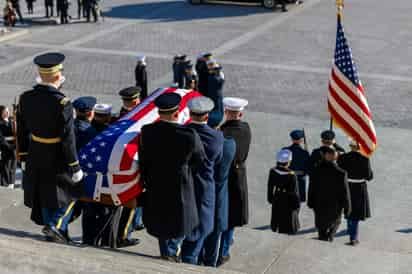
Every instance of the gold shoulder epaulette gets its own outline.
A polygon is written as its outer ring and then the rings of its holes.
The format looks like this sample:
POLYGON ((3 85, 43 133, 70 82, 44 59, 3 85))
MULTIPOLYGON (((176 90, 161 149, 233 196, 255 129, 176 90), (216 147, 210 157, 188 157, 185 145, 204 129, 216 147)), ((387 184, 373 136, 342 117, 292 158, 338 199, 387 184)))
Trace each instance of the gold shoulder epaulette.
POLYGON ((295 175, 295 172, 294 171, 290 171, 289 174, 291 175, 295 175))
POLYGON ((69 101, 70 103, 70 99, 67 97, 65 97, 61 99, 60 102, 61 105, 66 105, 69 101))

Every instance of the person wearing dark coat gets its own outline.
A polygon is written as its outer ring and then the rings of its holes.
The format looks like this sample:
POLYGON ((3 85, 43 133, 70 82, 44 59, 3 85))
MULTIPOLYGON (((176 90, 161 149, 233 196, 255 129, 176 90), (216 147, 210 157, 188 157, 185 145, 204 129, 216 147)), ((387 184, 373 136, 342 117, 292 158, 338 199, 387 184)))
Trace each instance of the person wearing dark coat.
POLYGON ((290 135, 292 141, 292 145, 284 148, 292 151, 292 160, 289 168, 294 172, 297 177, 300 201, 305 203, 306 199, 307 181, 307 177, 309 166, 310 156, 307 150, 302 147, 302 145, 304 142, 304 134, 303 130, 293 130, 290 135))
POLYGON ((184 65, 185 65, 185 87, 183 88, 187 89, 192 90, 197 90, 197 74, 193 67, 193 65, 189 59, 184 65), (195 85, 193 85, 193 80, 195 83, 195 85))
POLYGON ((53 17, 54 7, 53 9, 54 5, 54 0, 43 0, 46 2, 44 2, 46 13, 46 17, 49 18, 50 16, 53 17))
POLYGON ((20 23, 23 24, 24 22, 24 20, 20 9, 20 5, 19 1, 21 0, 11 0, 12 4, 13 7, 15 11, 19 18, 20 23))
POLYGON ((297 180, 297 177, 293 171, 289 167, 292 160, 292 151, 283 148, 277 155, 277 163, 276 167, 270 169, 268 181, 267 196, 267 201, 272 205, 271 226, 272 231, 287 234, 296 234, 300 228, 299 219, 299 215, 300 203, 297 180))
POLYGON ((59 91, 64 78, 61 73, 65 56, 59 53, 48 53, 35 57, 34 62, 38 67, 41 82, 31 90, 25 92, 20 96, 17 114, 17 131, 19 152, 22 170, 25 174, 25 181, 31 188, 24 189, 25 197, 30 200, 24 203, 31 205, 32 209, 31 219, 38 225, 44 225, 42 232, 49 240, 61 243, 70 243, 67 233, 68 223, 71 217, 74 201, 72 190, 74 186, 78 186, 84 176, 79 164, 76 148, 74 129, 73 108, 69 99, 59 91))
POLYGON ((132 86, 123 89, 118 92, 120 93, 118 93, 122 100, 122 105, 121 109, 119 113, 119 117, 117 118, 120 118, 128 113, 133 110, 136 106, 140 104, 141 100, 140 101, 141 88, 138 86, 132 86))
POLYGON ((325 148, 330 147, 337 151, 338 155, 338 156, 344 153, 345 153, 345 151, 341 146, 336 143, 334 131, 330 130, 326 130, 321 133, 321 147, 318 148, 313 150, 310 157, 309 164, 309 173, 322 161, 325 148))
POLYGON ((63 24, 68 24, 69 22, 69 17, 68 13, 69 5, 69 0, 57 0, 57 5, 59 9, 60 15, 60 23, 63 24))
POLYGON ((178 124, 179 112, 181 97, 175 93, 165 93, 156 98, 154 103, 158 108, 160 121, 142 127, 139 143, 139 165, 145 189, 143 207, 143 222, 149 234, 158 238, 161 257, 166 260, 180 262, 179 251, 181 243, 186 235, 188 235, 199 226, 199 218, 196 201, 193 176, 201 166, 206 157, 199 135, 191 128, 178 124))
POLYGON ((174 61, 172 66, 173 74, 173 83, 177 84, 177 87, 180 88, 184 88, 185 84, 185 69, 186 55, 178 55, 174 57, 174 61))
POLYGON ((7 186, 10 188, 14 188, 16 169, 16 152, 15 139, 13 131, 13 122, 9 116, 9 112, 8 108, 4 106, 0 106, 0 163, 0 186, 7 186))
POLYGON ((87 22, 90 22, 91 16, 93 16, 93 21, 96 22, 98 21, 98 12, 96 8, 97 4, 97 0, 84 0, 83 7, 83 11, 84 17, 86 17, 87 22))
MULTIPOLYGON (((228 209, 229 205, 228 186, 228 181, 229 171, 236 152, 236 143, 233 138, 224 138, 222 159, 215 169, 216 194, 215 213, 215 221, 214 230, 205 240, 203 250, 200 259, 204 266, 216 267, 218 258, 221 238, 222 233, 228 229, 228 209)), ((219 123, 213 124, 216 128, 219 123)))
POLYGON ((350 192, 352 209, 350 214, 347 218, 347 223, 350 240, 349 244, 354 246, 359 244, 359 232, 358 234, 359 221, 363 221, 371 217, 371 212, 370 207, 369 196, 367 188, 367 183, 373 179, 373 171, 372 171, 369 158, 363 156, 360 152, 360 145, 355 141, 350 142, 351 152, 341 155, 338 160, 339 167, 346 171, 348 175, 349 188, 350 192))
POLYGON ((249 124, 241 120, 243 116, 243 111, 249 101, 238 98, 232 98, 228 97, 223 100, 225 109, 226 121, 221 127, 225 137, 234 139, 236 143, 236 155, 233 161, 230 169, 228 182, 229 200, 229 229, 222 234, 220 253, 218 261, 218 265, 221 265, 227 262, 230 258, 230 246, 233 240, 234 228, 242 226, 247 224, 249 218, 248 195, 247 177, 246 168, 246 162, 249 152, 251 141, 251 130, 249 124))
POLYGON ((345 216, 349 216, 351 209, 351 204, 349 188, 347 180, 347 173, 336 165, 337 151, 330 147, 326 147, 324 150, 323 160, 315 167, 310 176, 310 180, 308 198, 308 207, 314 210, 315 216, 315 223, 319 236, 319 240, 328 241, 332 241, 341 222, 342 212, 345 216))
POLYGON ((207 64, 209 69, 208 86, 207 92, 203 95, 209 98, 214 102, 215 107, 209 115, 212 119, 212 120, 216 119, 217 120, 222 120, 224 115, 223 102, 223 88, 225 80, 224 75, 222 71, 222 67, 214 60, 210 60, 207 64))
POLYGON ((189 234, 187 234, 182 246, 182 261, 186 263, 197 265, 199 256, 203 247, 204 242, 207 236, 213 232, 214 226, 216 193, 215 192, 215 179, 214 174, 216 166, 222 160, 223 146, 224 138, 222 132, 214 129, 207 125, 208 113, 213 109, 214 105, 211 99, 203 97, 196 97, 190 100, 187 105, 190 111, 190 116, 192 120, 188 127, 194 129, 198 134, 202 142, 206 157, 199 168, 193 174, 194 186, 198 213, 200 225, 189 234))
POLYGON ((145 59, 147 58, 144 56, 138 56, 137 59, 137 63, 135 69, 135 75, 136 87, 140 87, 141 90, 140 95, 140 101, 144 100, 148 95, 148 85, 147 70, 146 66, 147 66, 145 59))
POLYGON ((203 94, 203 95, 207 93, 208 89, 208 81, 209 73, 207 65, 207 62, 212 59, 212 54, 210 53, 201 53, 198 57, 195 67, 198 77, 198 88, 199 92, 203 94))
POLYGON ((34 13, 33 10, 33 2, 34 4, 35 0, 26 0, 27 7, 28 13, 28 14, 32 14, 34 13))

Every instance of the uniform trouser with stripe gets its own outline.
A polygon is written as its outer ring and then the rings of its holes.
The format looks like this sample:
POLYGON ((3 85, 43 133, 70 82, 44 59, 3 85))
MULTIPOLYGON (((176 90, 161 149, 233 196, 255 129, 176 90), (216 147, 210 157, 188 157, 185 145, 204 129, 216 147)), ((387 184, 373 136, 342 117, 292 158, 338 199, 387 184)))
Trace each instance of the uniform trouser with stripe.
POLYGON ((118 238, 119 240, 123 240, 130 239, 132 233, 134 229, 134 225, 133 227, 135 216, 135 209, 129 209, 131 208, 124 207, 122 211, 122 212, 119 224, 118 238))
POLYGON ((51 227, 55 227, 61 231, 65 232, 66 230, 67 232, 68 225, 72 215, 75 202, 71 202, 68 206, 60 208, 42 208, 42 214, 43 220, 45 225, 47 225, 51 227))

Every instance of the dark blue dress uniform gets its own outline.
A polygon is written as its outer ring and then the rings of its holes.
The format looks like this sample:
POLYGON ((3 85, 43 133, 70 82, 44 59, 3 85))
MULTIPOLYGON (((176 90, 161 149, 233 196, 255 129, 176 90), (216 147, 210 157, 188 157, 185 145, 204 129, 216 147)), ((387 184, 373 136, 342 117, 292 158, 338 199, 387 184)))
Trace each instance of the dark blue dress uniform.
POLYGON ((184 63, 186 60, 186 55, 178 55, 174 57, 174 62, 172 66, 173 72, 173 82, 176 83, 177 83, 178 88, 184 88, 185 84, 185 67, 184 63))
MULTIPOLYGON (((192 129, 173 122, 161 121, 142 127, 139 149, 139 164, 146 191, 143 207, 143 221, 148 233, 153 236, 158 238, 161 255, 166 258, 177 256, 178 247, 183 237, 193 231, 199 224, 199 218, 196 203, 192 171, 196 172, 197 168, 201 165, 205 158, 203 147, 199 135, 192 129)), ((155 103, 160 112, 171 113, 177 111, 181 100, 180 96, 175 93, 167 93, 156 98, 155 103)))
MULTIPOLYGON (((77 117, 74 122, 75 127, 76 145, 77 151, 79 152, 81 148, 91 141, 98 133, 91 125, 90 121, 85 118, 81 117, 77 117)), ((73 101, 73 106, 77 112, 83 113, 85 114, 92 111, 97 101, 95 97, 87 96, 83 96, 85 97, 80 97, 73 101)))
POLYGON ((138 60, 137 64, 135 68, 135 75, 136 87, 140 87, 141 90, 140 95, 140 100, 144 100, 148 95, 148 80, 146 64, 145 60, 145 56, 138 56, 138 60))
MULTIPOLYGON (((309 167, 309 173, 317 166, 319 165, 323 158, 324 151, 328 148, 327 146, 323 145, 322 146, 318 148, 313 150, 310 156, 309 167)), ((335 139, 335 133, 331 130, 326 130, 321 133, 321 139, 327 141, 331 141, 335 139)), ((341 146, 336 143, 333 143, 332 147, 338 154, 342 154, 346 152, 345 151, 341 146)))
MULTIPOLYGON (((292 159, 291 163, 289 167, 294 172, 297 177, 300 201, 305 203, 306 199, 307 177, 309 168, 310 160, 310 156, 309 152, 304 149, 300 144, 296 144, 296 143, 284 148, 292 151, 292 159)), ((302 130, 295 130, 290 133, 291 140, 299 140, 304 138, 304 134, 302 130)))
POLYGON ((216 196, 215 213, 215 219, 214 230, 205 240, 202 254, 204 255, 200 259, 205 266, 215 267, 217 263, 220 245, 221 234, 228 229, 229 198, 228 189, 228 181, 229 171, 236 153, 236 144, 233 138, 224 138, 222 159, 215 169, 216 196))
POLYGON ((214 102, 214 108, 208 116, 213 120, 222 120, 224 115, 223 102, 223 88, 225 81, 223 73, 221 67, 217 67, 211 71, 208 77, 208 83, 207 92, 203 95, 209 98, 214 102))
MULTIPOLYGON (((42 232, 50 237, 54 240, 61 242, 65 241, 61 234, 67 230, 67 224, 71 214, 71 210, 74 204, 71 192, 72 188, 70 181, 64 179, 80 171, 75 142, 73 108, 69 99, 54 86, 47 84, 38 84, 33 89, 23 93, 20 97, 18 109, 18 143, 20 151, 19 155, 22 162, 26 163, 25 174, 25 184, 31 186, 24 190, 28 192, 26 196, 29 200, 24 202, 32 207, 32 220, 39 225, 46 225, 42 232)), ((34 61, 39 67, 40 74, 52 75, 61 71, 64 55, 57 53, 50 53, 36 57, 34 61)))
MULTIPOLYGON (((128 87, 121 90, 118 93, 121 97, 123 101, 135 101, 136 105, 137 104, 141 103, 138 101, 141 95, 142 89, 141 87, 137 86, 131 86, 133 87, 128 87)), ((132 110, 125 108, 123 105, 122 107, 119 114, 119 118, 120 118, 132 110)))
POLYGON ((210 53, 202 53, 198 58, 195 68, 199 78, 198 87, 199 92, 203 94, 206 94, 208 90, 208 80, 209 74, 207 64, 207 60, 212 58, 212 54, 210 53))
MULTIPOLYGON (((195 189, 196 201, 200 224, 197 228, 187 235, 182 246, 182 260, 187 263, 196 264, 200 253, 202 249, 204 240, 214 230, 215 200, 215 184, 216 184, 214 176, 215 168, 222 158, 224 138, 222 132, 211 128, 205 123, 192 121, 188 126, 197 132, 202 142, 206 157, 193 176, 195 189)), ((192 115, 203 116, 212 110, 214 105, 212 101, 206 97, 196 97, 188 102, 188 107, 192 115)))

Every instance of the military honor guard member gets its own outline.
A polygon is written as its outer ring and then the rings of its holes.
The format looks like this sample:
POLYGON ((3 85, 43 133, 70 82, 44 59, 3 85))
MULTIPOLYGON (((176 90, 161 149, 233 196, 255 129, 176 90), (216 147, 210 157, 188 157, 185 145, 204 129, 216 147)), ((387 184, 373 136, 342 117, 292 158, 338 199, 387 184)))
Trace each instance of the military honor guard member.
POLYGON ((161 258, 166 260, 180 262, 180 247, 183 239, 199 226, 199 220, 192 171, 194 175, 206 159, 202 143, 198 134, 191 128, 178 124, 179 110, 181 98, 177 93, 165 93, 155 99, 155 104, 158 109, 160 121, 142 127, 140 138, 139 153, 139 164, 146 191, 143 206, 143 221, 149 234, 158 238, 161 258))
POLYGON ((215 170, 217 165, 222 159, 224 137, 222 132, 214 129, 207 125, 208 115, 214 107, 213 101, 206 97, 196 97, 190 100, 187 105, 190 111, 190 115, 192 122, 187 126, 193 129, 197 132, 201 139, 206 156, 204 160, 193 174, 194 185, 196 201, 200 225, 191 233, 187 234, 182 246, 182 261, 186 263, 197 265, 199 257, 201 253, 205 239, 214 231, 215 205, 216 196, 215 189, 215 170))
POLYGON ((145 99, 148 95, 148 82, 147 71, 146 56, 142 55, 141 56, 137 56, 137 63, 135 69, 135 75, 136 87, 138 87, 141 89, 140 94, 140 99, 141 101, 145 99))
POLYGON ((299 198, 297 178, 296 174, 289 167, 292 160, 292 152, 287 149, 283 149, 277 153, 277 162, 276 167, 272 168, 269 173, 267 193, 267 201, 272 205, 271 226, 272 231, 287 234, 296 234, 300 228, 299 220, 300 198, 299 198))
MULTIPOLYGON (((222 233, 228 230, 229 199, 228 188, 228 180, 230 168, 234 159, 236 151, 236 143, 234 139, 230 137, 225 137, 223 145, 222 160, 218 162, 214 172, 215 186, 215 208, 214 229, 212 233, 205 239, 203 249, 199 258, 199 263, 211 267, 216 267, 219 254, 220 245, 222 233)), ((222 122, 218 120, 210 121, 209 119, 208 124, 217 130, 222 122)))
POLYGON ((211 120, 217 119, 218 120, 222 120, 224 115, 223 100, 223 89, 225 81, 224 75, 222 71, 222 67, 214 60, 209 60, 207 63, 208 71, 209 71, 207 92, 203 95, 209 98, 214 102, 214 108, 210 114, 211 120))
POLYGON ((74 122, 75 130, 76 141, 77 151, 79 152, 81 148, 91 141, 98 133, 95 128, 92 127, 91 123, 94 117, 94 108, 97 102, 97 98, 90 96, 83 96, 85 97, 80 97, 73 101, 73 106, 76 112, 76 117, 74 122))
POLYGON ((74 130, 73 108, 71 102, 60 90, 63 77, 61 73, 65 56, 59 53, 46 53, 35 58, 34 62, 38 67, 41 82, 31 90, 25 92, 20 96, 17 114, 19 154, 22 168, 25 174, 26 185, 31 186, 24 189, 26 199, 25 204, 31 206, 32 210, 31 218, 37 225, 45 225, 42 231, 48 240, 63 243, 68 243, 67 227, 70 219, 74 202, 71 192, 73 186, 79 185, 83 177, 83 173, 78 163, 74 130))
POLYGON ((347 180, 347 173, 343 169, 339 168, 336 162, 337 156, 336 150, 332 147, 325 147, 323 150, 323 159, 313 170, 310 176, 309 190, 308 195, 308 207, 314 210, 315 216, 315 223, 319 236, 319 240, 328 241, 332 242, 340 224, 343 212, 346 217, 350 214, 351 208, 351 204, 349 188, 347 180))
POLYGON ((6 186, 10 188, 14 188, 16 169, 16 150, 15 139, 13 129, 13 122, 10 116, 9 109, 5 106, 0 106, 0 186, 6 186))
POLYGON ((347 225, 350 238, 349 244, 354 246, 359 244, 359 231, 358 233, 359 222, 371 217, 371 213, 367 183, 373 179, 373 173, 369 159, 361 154, 359 144, 355 141, 351 139, 350 145, 351 151, 339 157, 338 162, 339 167, 346 171, 348 175, 348 179, 352 208, 351 212, 347 218, 347 225))
POLYGON ((172 64, 173 76, 173 83, 177 83, 177 87, 180 88, 184 88, 185 84, 185 64, 187 56, 188 55, 180 54, 182 55, 177 55, 174 57, 173 66, 172 64))
POLYGON ((318 148, 313 150, 310 157, 309 168, 309 172, 314 168, 321 162, 323 157, 324 151, 327 147, 331 147, 332 148, 337 152, 338 156, 341 154, 345 153, 345 151, 341 146, 336 143, 335 136, 336 136, 334 131, 330 130, 326 130, 321 133, 321 147, 318 148))
POLYGON ((229 174, 228 186, 229 192, 229 229, 222 234, 220 252, 218 265, 222 265, 230 259, 230 248, 233 238, 235 227, 239 227, 247 224, 249 217, 248 194, 246 161, 248 157, 252 134, 249 124, 242 120, 243 116, 243 112, 249 101, 239 98, 228 97, 223 99, 226 121, 221 127, 225 137, 230 137, 234 139, 236 143, 236 156, 232 163, 229 174))
POLYGON ((213 57, 212 53, 208 52, 203 52, 198 55, 197 61, 195 67, 198 77, 198 89, 200 93, 205 94, 207 93, 208 89, 208 81, 209 73, 207 65, 207 62, 213 58, 213 57))
POLYGON ((121 90, 119 93, 119 97, 120 95, 122 100, 123 105, 122 106, 119 114, 119 118, 123 116, 135 108, 140 102, 141 87, 137 86, 133 86, 121 90))
POLYGON ((307 179, 308 169, 309 171, 310 157, 309 152, 302 146, 304 142, 304 134, 303 130, 294 130, 290 133, 290 137, 292 141, 291 145, 284 148, 292 151, 292 160, 290 164, 289 168, 294 171, 295 175, 297 176, 300 201, 305 202, 306 201, 307 179))
POLYGON ((109 126, 112 121, 112 105, 108 104, 96 104, 94 108, 94 115, 93 119, 91 123, 92 127, 99 133, 103 131, 109 126))
POLYGON ((197 74, 193 67, 193 65, 190 60, 187 60, 185 64, 185 88, 191 90, 197 90, 197 74), (194 86, 193 84, 194 81, 194 86))

